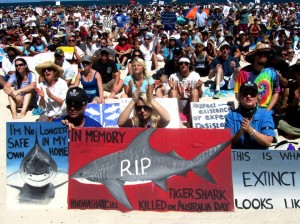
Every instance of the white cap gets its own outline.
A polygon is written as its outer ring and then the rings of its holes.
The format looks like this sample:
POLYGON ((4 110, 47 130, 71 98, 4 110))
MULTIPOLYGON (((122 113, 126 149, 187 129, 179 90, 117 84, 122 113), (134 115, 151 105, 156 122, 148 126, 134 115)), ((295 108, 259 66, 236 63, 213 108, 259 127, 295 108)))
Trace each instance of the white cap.
POLYGON ((227 41, 223 41, 220 45, 218 49, 220 49, 224 46, 230 46, 230 45, 227 41))

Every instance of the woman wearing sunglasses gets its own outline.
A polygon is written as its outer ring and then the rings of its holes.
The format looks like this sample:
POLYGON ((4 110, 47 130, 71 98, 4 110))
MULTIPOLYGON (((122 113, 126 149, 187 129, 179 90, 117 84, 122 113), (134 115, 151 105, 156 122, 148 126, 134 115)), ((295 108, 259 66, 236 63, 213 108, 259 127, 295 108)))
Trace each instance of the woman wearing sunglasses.
POLYGON ((132 63, 132 75, 126 76, 124 80, 124 90, 125 94, 121 97, 132 97, 134 92, 138 88, 140 88, 140 91, 144 93, 146 92, 146 89, 149 85, 150 91, 154 92, 153 91, 154 87, 154 81, 152 77, 148 75, 146 67, 146 64, 144 60, 138 57, 135 57, 132 63))
POLYGON ((91 68, 91 57, 87 55, 86 55, 82 57, 83 72, 82 70, 76 77, 74 85, 71 86, 74 87, 78 87, 81 82, 83 88, 86 92, 88 100, 88 103, 103 103, 104 101, 104 96, 103 98, 104 93, 103 86, 102 78, 99 72, 91 68))
POLYGON ((258 90, 257 84, 250 82, 246 82, 241 85, 239 91, 238 98, 239 106, 236 110, 230 111, 226 117, 225 128, 230 128, 232 137, 232 149, 267 149, 271 144, 275 135, 274 132, 274 124, 271 112, 258 106, 259 101, 258 90))
POLYGON ((16 72, 10 76, 9 80, 6 83, 4 87, 5 92, 8 94, 8 98, 13 119, 20 119, 25 117, 28 107, 35 97, 36 95, 34 91, 36 87, 36 75, 29 70, 26 60, 22 58, 15 59, 15 64, 16 72), (20 114, 18 116, 17 109, 17 108, 22 107, 20 114))
POLYGON ((66 108, 64 103, 66 95, 68 88, 67 82, 60 77, 63 75, 63 69, 59 66, 50 61, 48 61, 39 65, 35 68, 38 73, 43 80, 40 84, 40 88, 36 88, 36 92, 40 97, 39 105, 45 108, 44 114, 40 116, 39 121, 51 121, 55 118, 63 117, 66 113, 66 108))
POLYGON ((119 117, 118 123, 119 127, 132 127, 155 128, 162 128, 168 125, 170 120, 170 116, 166 109, 156 102, 152 95, 153 89, 148 86, 146 94, 141 92, 140 88, 137 88, 134 93, 130 102, 127 106, 121 113, 119 117), (133 110, 133 117, 130 119, 130 115, 133 110))

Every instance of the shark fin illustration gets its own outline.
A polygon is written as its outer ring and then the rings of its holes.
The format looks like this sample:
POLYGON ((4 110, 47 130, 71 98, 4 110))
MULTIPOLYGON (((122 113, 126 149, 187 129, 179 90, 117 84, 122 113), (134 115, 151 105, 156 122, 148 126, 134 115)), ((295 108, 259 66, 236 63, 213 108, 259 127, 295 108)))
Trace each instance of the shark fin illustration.
POLYGON ((149 142, 150 142, 149 139, 152 134, 156 129, 152 128, 147 128, 146 130, 139 133, 132 141, 127 148, 133 148, 139 151, 140 151, 141 148, 151 148, 149 142))
POLYGON ((173 157, 173 158, 180 159, 184 159, 180 156, 173 150, 174 151, 172 151, 169 153, 167 154, 173 157))
POLYGON ((216 184, 215 180, 214 179, 211 174, 210 174, 206 168, 207 167, 201 167, 199 168, 194 168, 193 171, 199 176, 210 182, 214 184, 216 184))
POLYGON ((107 180, 104 182, 103 183, 115 199, 121 203, 123 205, 129 209, 132 210, 133 208, 128 199, 124 190, 124 183, 123 181, 114 179, 115 180, 107 180))
POLYGON ((166 181, 168 180, 166 179, 161 179, 163 180, 158 180, 154 181, 155 184, 165 191, 168 191, 167 185, 166 181))

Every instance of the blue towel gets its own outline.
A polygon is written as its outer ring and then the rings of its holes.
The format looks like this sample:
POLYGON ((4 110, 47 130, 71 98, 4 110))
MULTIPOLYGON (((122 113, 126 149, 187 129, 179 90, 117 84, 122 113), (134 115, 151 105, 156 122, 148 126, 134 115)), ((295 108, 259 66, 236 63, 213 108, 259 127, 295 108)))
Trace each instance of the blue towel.
MULTIPOLYGON (((221 96, 226 98, 227 97, 231 95, 234 95, 234 91, 232 90, 220 90, 221 94, 221 96)), ((214 90, 211 90, 210 87, 206 87, 203 93, 203 96, 207 96, 212 97, 214 94, 214 90)))

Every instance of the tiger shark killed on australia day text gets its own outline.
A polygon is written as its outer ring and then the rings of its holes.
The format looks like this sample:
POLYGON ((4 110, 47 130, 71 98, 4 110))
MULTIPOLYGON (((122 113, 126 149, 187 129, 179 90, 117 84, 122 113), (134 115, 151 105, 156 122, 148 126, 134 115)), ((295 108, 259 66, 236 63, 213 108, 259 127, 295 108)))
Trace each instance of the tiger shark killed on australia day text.
POLYGON ((91 162, 70 176, 79 182, 87 184, 104 184, 111 194, 123 205, 129 209, 133 209, 124 191, 124 184, 129 182, 150 181, 166 191, 168 190, 166 182, 169 177, 176 175, 184 175, 187 171, 192 170, 201 177, 210 182, 215 183, 214 179, 208 171, 206 167, 208 163, 220 154, 230 143, 229 141, 218 145, 207 150, 197 156, 192 160, 185 160, 173 151, 167 154, 159 152, 150 147, 149 140, 150 136, 156 129, 149 128, 136 136, 126 149, 97 159, 91 162))

